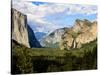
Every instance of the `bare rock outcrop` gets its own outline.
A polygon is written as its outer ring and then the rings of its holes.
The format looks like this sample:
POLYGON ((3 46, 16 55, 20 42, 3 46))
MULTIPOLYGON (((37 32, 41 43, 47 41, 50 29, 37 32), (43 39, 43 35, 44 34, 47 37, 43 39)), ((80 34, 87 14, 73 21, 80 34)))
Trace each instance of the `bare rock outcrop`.
POLYGON ((31 27, 27 24, 27 16, 20 12, 15 9, 12 8, 11 14, 12 16, 11 17, 12 21, 11 19, 12 26, 11 24, 12 30, 12 40, 14 40, 20 44, 24 45, 25 46, 30 48, 37 47, 41 47, 40 43, 38 42, 31 27))
POLYGON ((17 41, 17 42, 26 46, 26 47, 30 47, 28 38, 27 25, 27 20, 26 15, 23 14, 15 9, 12 8, 11 13, 12 14, 11 19, 12 25, 11 23, 12 31, 12 39, 17 41))
POLYGON ((63 49, 68 49, 68 50, 76 48, 80 48, 82 45, 90 42, 95 40, 97 37, 97 22, 95 21, 96 22, 91 22, 87 20, 82 20, 84 21, 80 20, 76 20, 76 22, 74 26, 68 30, 66 31, 65 32, 62 36, 62 42, 61 40, 60 44, 61 42, 60 47, 63 51, 63 49))

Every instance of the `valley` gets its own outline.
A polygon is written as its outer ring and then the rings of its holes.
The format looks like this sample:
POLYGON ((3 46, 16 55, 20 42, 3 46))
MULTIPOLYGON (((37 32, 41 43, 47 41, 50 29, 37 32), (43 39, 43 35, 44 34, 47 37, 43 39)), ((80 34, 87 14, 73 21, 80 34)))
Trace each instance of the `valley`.
POLYGON ((13 59, 12 64, 12 72, 13 74, 26 73, 36 73, 51 72, 66 71, 83 70, 96 69, 97 67, 96 62, 97 64, 97 45, 96 40, 94 41, 90 42, 92 43, 88 43, 84 45, 83 46, 83 47, 79 49, 75 49, 68 51, 70 50, 64 50, 62 51, 58 49, 52 48, 28 48, 22 45, 18 44, 15 43, 15 44, 12 49, 12 55, 13 53, 12 61, 13 59))
POLYGON ((12 8, 12 28, 11 47, 12 51, 11 49, 12 54, 11 57, 11 73, 14 74, 18 74, 37 73, 52 72, 69 71, 86 70, 97 69, 97 21, 93 21, 93 22, 90 21, 85 19, 83 20, 77 19, 76 18, 75 23, 72 27, 68 28, 67 27, 56 29, 50 33, 48 34, 42 33, 44 32, 39 32, 35 33, 33 29, 27 23, 27 16, 20 12, 15 9, 12 8))

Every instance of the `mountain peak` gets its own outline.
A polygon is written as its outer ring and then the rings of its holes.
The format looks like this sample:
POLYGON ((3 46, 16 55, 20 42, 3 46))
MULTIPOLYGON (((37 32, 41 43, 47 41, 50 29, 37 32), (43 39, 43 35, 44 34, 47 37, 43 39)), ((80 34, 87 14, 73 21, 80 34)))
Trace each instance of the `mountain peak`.
POLYGON ((35 37, 33 30, 32 31, 31 27, 28 26, 27 21, 27 16, 23 14, 15 9, 12 8, 11 13, 12 14, 11 18, 12 22, 11 20, 12 24, 11 22, 12 26, 11 24, 12 28, 12 40, 14 40, 20 44, 21 44, 27 47, 41 47, 39 43, 35 37))
POLYGON ((66 34, 65 32, 63 36, 66 37, 62 39, 62 43, 63 45, 62 46, 64 47, 61 47, 62 49, 67 48, 68 49, 75 48, 79 48, 83 45, 81 44, 85 44, 95 40, 97 36, 97 22, 96 21, 92 22, 89 21, 85 19, 86 20, 81 21, 83 20, 76 20, 76 22, 74 26, 70 29, 69 28, 69 32, 68 30, 66 34), (64 45, 65 43, 65 47, 64 45))
POLYGON ((45 47, 54 47, 64 49, 69 49, 69 50, 73 48, 79 48, 84 44, 88 43, 96 39, 97 30, 96 32, 97 28, 97 22, 90 22, 90 21, 85 19, 83 20, 77 19, 73 27, 69 28, 65 28, 67 27, 63 28, 57 29, 53 32, 48 35, 40 41, 41 45, 45 47))

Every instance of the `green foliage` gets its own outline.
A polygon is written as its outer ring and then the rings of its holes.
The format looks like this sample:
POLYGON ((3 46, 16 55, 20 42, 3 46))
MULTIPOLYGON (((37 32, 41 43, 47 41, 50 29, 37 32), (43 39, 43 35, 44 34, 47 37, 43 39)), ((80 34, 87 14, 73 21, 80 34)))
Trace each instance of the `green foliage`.
MULTIPOLYGON (((46 48, 50 49, 49 48, 59 48, 59 43, 58 42, 54 43, 49 43, 46 41, 45 40, 46 48)), ((59 50, 60 49, 58 49, 58 50, 59 50)))
MULTIPOLYGON (((12 53, 13 55, 12 55, 12 64, 15 64, 15 67, 13 69, 16 69, 17 68, 18 71, 17 71, 18 73, 30 73, 33 72, 33 67, 32 67, 32 63, 31 63, 31 56, 28 54, 29 53, 29 50, 26 49, 26 47, 22 46, 20 47, 20 46, 16 47, 13 49, 12 53), (16 58, 16 59, 15 59, 16 58), (15 63, 16 63, 16 64, 15 63)), ((14 73, 16 73, 15 71, 14 73)))
POLYGON ((83 70, 96 69, 97 67, 97 46, 96 41, 92 41, 91 43, 88 43, 84 45, 83 46, 82 48, 75 50, 77 49, 74 49, 68 53, 66 53, 66 57, 65 62, 66 62, 64 66, 64 70, 83 70))
POLYGON ((47 72, 55 72, 60 71, 59 67, 56 66, 58 65, 50 64, 52 65, 48 66, 47 72))
POLYGON ((79 70, 83 70, 96 69, 97 67, 97 42, 96 40, 89 43, 88 43, 82 46, 82 48, 78 49, 69 50, 69 51, 64 50, 60 50, 56 48, 30 48, 32 49, 28 48, 24 47, 25 46, 19 45, 13 46, 12 51, 12 72, 13 74, 24 73, 34 73, 49 72, 66 71, 79 70))

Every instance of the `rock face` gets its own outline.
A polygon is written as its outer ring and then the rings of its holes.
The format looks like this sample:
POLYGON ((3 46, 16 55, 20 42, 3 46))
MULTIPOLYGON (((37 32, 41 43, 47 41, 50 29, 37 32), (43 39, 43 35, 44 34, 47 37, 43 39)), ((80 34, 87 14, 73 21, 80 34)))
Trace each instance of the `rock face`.
POLYGON ((28 36, 29 42, 31 48, 34 47, 39 47, 37 48, 41 47, 40 43, 38 42, 33 31, 28 24, 27 28, 28 32, 28 36))
POLYGON ((39 39, 39 41, 48 33, 41 32, 35 32, 35 35, 38 41, 39 39))
POLYGON ((12 39, 17 41, 17 42, 26 46, 26 47, 30 47, 29 42, 27 28, 27 19, 25 15, 18 11, 12 8, 11 12, 12 16, 11 20, 12 19, 11 21, 12 23, 11 27, 12 25, 12 39))
POLYGON ((83 45, 81 44, 85 44, 95 40, 97 37, 97 22, 93 22, 93 23, 87 20, 81 21, 83 20, 76 20, 76 22, 74 26, 68 30, 66 31, 65 32, 62 37, 62 41, 59 43, 61 43, 60 48, 63 49, 68 49, 69 50, 75 48, 79 48, 83 45))
POLYGON ((67 49, 68 50, 76 48, 78 48, 82 47, 82 45, 90 42, 95 40, 97 37, 97 22, 95 21, 96 22, 91 22, 85 19, 86 20, 81 20, 77 19, 74 25, 72 26, 74 27, 68 28, 64 28, 58 29, 48 35, 41 40, 40 42, 43 47, 46 47, 59 48, 62 50, 67 49))
POLYGON ((27 25, 27 16, 16 10, 12 8, 11 15, 12 13, 12 26, 11 24, 12 28, 12 39, 19 43, 20 44, 21 44, 27 47, 32 47, 30 48, 35 47, 41 47, 39 43, 35 37, 33 30, 28 26, 30 25, 27 25))
POLYGON ((68 29, 66 28, 60 28, 62 29, 58 29, 46 36, 42 39, 40 40, 40 44, 44 47, 49 47, 54 48, 59 47, 59 42, 61 41, 61 37, 64 32, 64 29, 68 29))
POLYGON ((26 46, 27 47, 41 47, 41 45, 44 47, 59 48, 57 47, 61 48, 61 50, 65 49, 69 50, 71 49, 78 48, 82 47, 82 45, 90 42, 95 40, 97 37, 97 23, 96 21, 92 22, 91 22, 87 20, 81 20, 77 19, 74 26, 70 28, 64 28, 58 29, 46 36, 42 39, 40 40, 40 44, 37 40, 35 36, 33 31, 29 25, 27 25, 27 16, 26 16, 20 12, 14 9, 13 8, 11 12, 12 14, 12 39, 19 43, 20 44, 22 44, 26 46))
POLYGON ((95 22, 93 22, 90 27, 90 29, 77 36, 76 41, 78 44, 77 48, 79 46, 80 48, 81 44, 89 43, 91 41, 95 40, 97 36, 97 23, 95 22))

